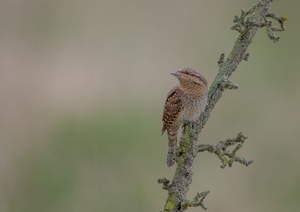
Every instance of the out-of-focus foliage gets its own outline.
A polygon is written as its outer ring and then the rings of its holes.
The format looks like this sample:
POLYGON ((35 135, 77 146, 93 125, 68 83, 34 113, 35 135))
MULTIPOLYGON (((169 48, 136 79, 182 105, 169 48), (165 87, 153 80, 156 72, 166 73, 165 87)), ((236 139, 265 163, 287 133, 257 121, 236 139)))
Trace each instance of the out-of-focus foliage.
MULTIPOLYGON (((0 103, 0 212, 66 211, 88 211, 161 211, 166 199, 166 193, 156 181, 161 177, 172 177, 174 170, 164 167, 167 149, 166 136, 160 136, 162 109, 167 92, 177 81, 168 73, 185 66, 190 66, 201 72, 211 83, 216 73, 218 56, 224 51, 227 56, 233 45, 237 33, 230 29, 234 15, 254 2, 244 0, 212 1, 183 1, 179 0, 153 1, 101 1, 39 0, 15 1, 5 0, 0 2, 1 26, 0 41, 0 103)), ((237 91, 226 91, 214 110, 208 123, 199 138, 199 142, 212 143, 235 136, 242 130, 249 138, 238 154, 255 160, 249 168, 235 164, 232 168, 220 169, 220 162, 215 156, 202 152, 195 161, 193 184, 189 194, 191 199, 198 191, 211 190, 205 202, 210 211, 300 211, 300 172, 298 155, 300 132, 299 128, 300 88, 299 58, 298 19, 298 2, 273 1, 273 10, 277 15, 288 16, 287 32, 277 34, 282 37, 277 45, 268 40, 264 29, 260 30, 249 50, 250 60, 241 64, 231 79, 241 86, 237 91)))

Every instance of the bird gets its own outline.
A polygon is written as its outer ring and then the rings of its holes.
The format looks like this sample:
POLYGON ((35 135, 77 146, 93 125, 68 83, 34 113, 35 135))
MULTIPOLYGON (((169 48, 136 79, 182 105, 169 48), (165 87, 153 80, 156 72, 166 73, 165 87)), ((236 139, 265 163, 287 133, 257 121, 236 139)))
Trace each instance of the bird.
POLYGON ((208 83, 204 76, 197 72, 191 68, 185 67, 169 74, 174 75, 178 80, 180 82, 172 88, 167 95, 166 101, 165 101, 162 119, 162 128, 161 132, 163 135, 165 131, 167 131, 168 137, 168 147, 167 162, 166 161, 167 168, 173 166, 175 162, 175 154, 174 156, 175 147, 177 144, 177 136, 180 126, 187 121, 196 122, 197 124, 197 120, 205 109, 207 103, 208 87, 208 83))

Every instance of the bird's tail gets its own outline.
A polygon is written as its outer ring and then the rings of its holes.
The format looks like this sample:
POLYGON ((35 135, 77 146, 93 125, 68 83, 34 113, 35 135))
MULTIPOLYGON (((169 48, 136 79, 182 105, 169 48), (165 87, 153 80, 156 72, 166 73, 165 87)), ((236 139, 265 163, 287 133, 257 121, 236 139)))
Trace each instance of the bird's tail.
POLYGON ((167 167, 170 167, 174 165, 175 161, 175 149, 177 142, 177 135, 179 127, 175 127, 177 128, 172 128, 168 130, 168 148, 167 161, 166 163, 167 167))

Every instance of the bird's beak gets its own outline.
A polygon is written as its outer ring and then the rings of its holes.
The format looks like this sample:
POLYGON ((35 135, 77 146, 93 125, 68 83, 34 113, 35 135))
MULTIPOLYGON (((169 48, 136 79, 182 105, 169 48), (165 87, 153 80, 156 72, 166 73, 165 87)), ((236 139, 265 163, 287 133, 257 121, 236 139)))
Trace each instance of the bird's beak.
POLYGON ((169 74, 176 76, 177 77, 181 76, 181 73, 177 71, 178 72, 172 72, 169 74))

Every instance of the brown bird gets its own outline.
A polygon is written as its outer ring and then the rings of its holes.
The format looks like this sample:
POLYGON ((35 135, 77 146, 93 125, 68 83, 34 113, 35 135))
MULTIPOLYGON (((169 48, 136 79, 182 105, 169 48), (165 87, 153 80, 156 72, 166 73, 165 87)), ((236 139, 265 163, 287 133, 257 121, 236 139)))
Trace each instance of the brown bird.
POLYGON ((162 128, 162 135, 167 129, 168 137, 168 144, 167 167, 173 166, 175 162, 174 150, 177 143, 177 137, 178 131, 180 127, 183 123, 187 121, 191 121, 195 122, 200 116, 200 115, 204 110, 207 104, 207 100, 208 86, 207 80, 200 74, 194 70, 190 68, 184 68, 176 71, 171 74, 177 77, 180 83, 174 87, 169 91, 164 107, 163 115, 162 120, 163 127, 162 128))

